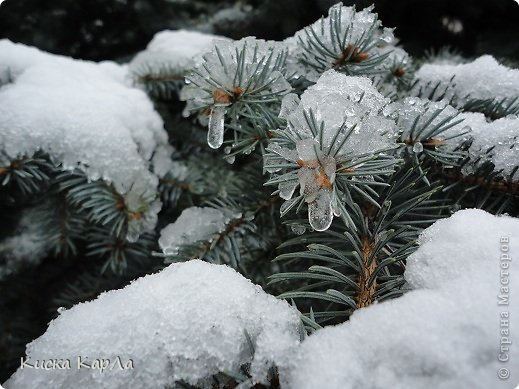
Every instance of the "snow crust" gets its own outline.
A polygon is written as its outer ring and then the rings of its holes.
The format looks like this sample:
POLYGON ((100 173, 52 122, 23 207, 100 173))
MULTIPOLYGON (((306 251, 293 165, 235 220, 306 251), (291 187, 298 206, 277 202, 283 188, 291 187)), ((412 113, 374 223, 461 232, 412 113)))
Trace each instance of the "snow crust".
POLYGON ((321 387, 325 382, 327 388, 343 389, 364 387, 375 388, 474 388, 514 388, 518 378, 516 356, 511 352, 507 363, 499 362, 500 345, 509 340, 519 331, 519 321, 512 319, 519 316, 519 269, 514 260, 519 254, 519 220, 509 217, 496 217, 480 210, 464 210, 436 223, 424 231, 420 239, 420 248, 409 258, 405 276, 413 290, 400 298, 380 303, 355 312, 349 322, 320 330, 303 342, 291 372, 288 387, 301 389, 321 387), (498 305, 498 295, 503 294, 502 286, 509 286, 509 305, 498 305), (510 368, 511 378, 507 381, 500 381, 497 376, 498 368, 510 368), (506 320, 504 311, 509 315, 508 327, 500 326, 501 319, 506 320), (510 275, 503 281, 503 271, 510 275), (506 253, 512 260, 503 259, 506 253))
POLYGON ((4 384, 7 389, 22 388, 106 388, 151 387, 156 388, 171 387, 175 381, 181 380, 190 384, 210 388, 212 383, 211 376, 221 371, 237 371, 240 365, 250 361, 250 353, 246 339, 246 330, 256 347, 251 369, 255 381, 265 379, 269 366, 274 362, 279 366, 286 366, 286 358, 290 350, 298 344, 298 314, 284 301, 277 300, 227 266, 210 264, 197 260, 184 263, 172 264, 161 272, 138 279, 124 289, 107 292, 94 300, 61 312, 60 316, 51 322, 45 334, 27 346, 27 362, 54 358, 71 359, 71 370, 54 370, 20 369, 4 384), (77 356, 87 357, 90 364, 96 357, 115 361, 118 355, 123 363, 133 360, 133 369, 108 368, 102 372, 98 369, 77 368, 77 356))

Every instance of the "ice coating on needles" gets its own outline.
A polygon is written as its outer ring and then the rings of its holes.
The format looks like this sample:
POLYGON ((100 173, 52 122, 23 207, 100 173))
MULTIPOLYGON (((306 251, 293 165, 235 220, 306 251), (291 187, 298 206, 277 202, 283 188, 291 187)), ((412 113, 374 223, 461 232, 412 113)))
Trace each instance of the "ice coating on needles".
POLYGON ((330 69, 322 75, 316 84, 308 88, 302 95, 300 100, 295 94, 288 94, 282 101, 280 116, 287 120, 287 127, 279 131, 281 136, 285 135, 286 139, 282 141, 277 139, 269 144, 265 158, 265 169, 270 173, 283 173, 273 178, 278 184, 280 196, 286 200, 281 212, 290 205, 295 188, 300 185, 300 194, 308 204, 308 215, 311 226, 317 231, 327 230, 332 222, 333 216, 340 214, 335 187, 336 171, 344 161, 351 161, 395 147, 395 122, 383 115, 382 111, 389 101, 376 90, 369 79, 361 77, 350 77, 330 69))
POLYGON ((19 369, 5 384, 5 388, 103 388, 154 387, 158 388, 171 387, 179 381, 199 387, 212 388, 212 375, 222 372, 238 372, 242 364, 252 361, 251 374, 254 382, 264 382, 269 368, 274 364, 280 367, 287 366, 289 355, 299 341, 299 315, 289 304, 265 293, 262 289, 227 266, 210 264, 197 260, 173 264, 158 273, 140 278, 125 288, 104 293, 93 301, 79 304, 63 312, 51 322, 45 334, 28 345, 26 358, 29 363, 39 360, 55 358, 70 359, 73 368, 66 370, 19 369), (117 367, 102 372, 98 369, 76 368, 78 355, 90 362, 95 358, 104 358, 114 362, 118 356, 124 365, 131 359, 135 368, 123 370, 117 367), (245 331, 249 334, 255 349, 253 358, 248 347, 245 331))
MULTIPOLYGON (((324 123, 322 138, 316 139, 321 145, 321 149, 328 154, 358 156, 393 147, 395 140, 393 130, 395 126, 394 121, 384 117, 381 111, 389 103, 389 99, 383 97, 372 85, 372 81, 364 77, 355 77, 347 76, 333 70, 328 70, 321 76, 316 84, 308 88, 302 95, 298 107, 282 117, 287 119, 289 130, 301 138, 316 138, 316 134, 312 133, 305 116, 312 112, 318 124, 324 123), (347 130, 354 127, 353 132, 347 136, 347 130), (342 131, 338 131, 341 127, 345 127, 342 131)), ((286 99, 294 99, 287 96, 286 99)))
POLYGON ((261 40, 250 37, 233 42, 221 41, 215 43, 213 50, 204 54, 201 60, 186 77, 189 84, 181 90, 180 99, 186 101, 185 116, 197 111, 201 122, 208 123, 209 130, 208 139, 209 146, 213 148, 219 148, 223 142, 225 113, 235 106, 247 105, 249 100, 255 103, 267 102, 276 99, 289 92, 291 88, 284 76, 285 71, 286 51, 284 45, 278 42, 261 40))
POLYGON ((448 140, 455 139, 449 143, 458 144, 463 140, 466 140, 470 131, 463 122, 463 117, 459 116, 459 111, 455 108, 451 106, 444 100, 437 102, 432 101, 415 97, 407 97, 403 99, 389 104, 384 110, 385 115, 392 118, 396 121, 399 140, 411 146, 420 143, 422 147, 418 146, 416 152, 420 152, 424 149, 421 143, 435 141, 438 146, 442 146, 448 140), (425 127, 426 131, 422 131, 425 127))

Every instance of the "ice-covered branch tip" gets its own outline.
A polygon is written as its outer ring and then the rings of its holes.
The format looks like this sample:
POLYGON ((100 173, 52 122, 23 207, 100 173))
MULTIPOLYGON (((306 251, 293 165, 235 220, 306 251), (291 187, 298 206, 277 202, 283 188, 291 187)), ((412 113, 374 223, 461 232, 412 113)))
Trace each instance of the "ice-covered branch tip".
POLYGON ((299 100, 295 94, 287 95, 283 100, 280 116, 288 121, 286 128, 277 131, 277 137, 269 144, 265 158, 265 170, 275 174, 267 184, 278 184, 280 196, 287 201, 282 207, 282 213, 303 198, 308 204, 309 220, 313 229, 320 231, 328 229, 332 221, 334 215, 339 216, 343 210, 340 197, 343 187, 355 176, 371 176, 389 171, 394 163, 390 160, 375 167, 370 163, 378 154, 395 146, 395 122, 383 116, 381 112, 389 101, 378 93, 367 78, 345 76, 333 70, 329 70, 323 74, 316 84, 305 91, 299 100), (293 193, 299 185, 300 196, 292 200, 293 193))
POLYGON ((286 367, 291 351, 299 342, 299 315, 285 301, 277 300, 227 266, 210 264, 196 260, 174 264, 159 273, 141 278, 123 289, 105 293, 95 300, 61 312, 60 316, 51 322, 45 334, 28 345, 26 359, 27 363, 58 358, 68 360, 76 368, 78 355, 87 363, 98 357, 115 362, 118 356, 124 364, 132 359, 133 369, 121 370, 117 365, 111 370, 107 368, 103 373, 95 369, 46 370, 20 369, 5 383, 6 388, 63 388, 73 386, 84 388, 171 387, 180 381, 192 385, 210 387, 212 376, 220 372, 240 372, 240 366, 252 360, 251 372, 254 382, 264 382, 269 368, 273 365, 286 367), (252 358, 247 342, 245 331, 249 334, 254 344, 255 352, 252 358))
MULTIPOLYGON (((379 388, 385 387, 406 388, 487 388, 514 387, 509 385, 499 386, 497 371, 506 365, 498 360, 501 342, 510 340, 510 335, 519 332, 519 322, 511 319, 519 317, 519 268, 515 260, 519 254, 519 220, 508 217, 496 217, 479 210, 465 210, 434 224, 423 233, 418 251, 409 258, 405 276, 413 290, 402 297, 384 302, 356 311, 346 323, 318 331, 302 343, 295 357, 294 368, 289 375, 290 388, 306 389, 321 387, 324 381, 328 389, 346 389, 362 387, 379 388), (499 306, 497 294, 503 297, 509 304, 499 306)), ((507 362, 511 369, 517 366, 507 362)))
POLYGON ((373 7, 369 7, 361 11, 357 12, 354 7, 346 7, 339 3, 330 8, 328 16, 319 20, 295 34, 295 36, 287 41, 295 58, 295 68, 309 80, 314 81, 325 71, 329 69, 334 69, 349 75, 372 75, 389 71, 397 71, 400 78, 411 59, 401 48, 395 51, 393 29, 383 28, 381 22, 373 11, 373 7))
POLYGON ((208 145, 213 148, 218 148, 223 144, 225 124, 225 116, 227 111, 234 111, 234 116, 239 116, 241 110, 256 104, 262 104, 280 100, 283 95, 289 92, 291 88, 284 76, 287 53, 282 44, 277 42, 260 40, 250 37, 234 42, 217 42, 212 51, 203 55, 201 60, 187 77, 188 85, 181 91, 181 99, 187 101, 185 112, 186 117, 190 112, 197 112, 202 123, 208 121, 208 145))

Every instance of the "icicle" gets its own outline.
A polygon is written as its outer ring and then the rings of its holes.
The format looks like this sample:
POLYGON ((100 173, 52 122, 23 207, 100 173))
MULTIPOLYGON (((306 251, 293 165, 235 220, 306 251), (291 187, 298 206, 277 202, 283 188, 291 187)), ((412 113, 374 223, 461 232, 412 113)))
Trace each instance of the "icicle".
POLYGON ((291 225, 291 230, 297 235, 301 235, 305 233, 306 231, 306 230, 305 226, 301 225, 291 225))
POLYGON ((413 152, 416 153, 421 153, 423 150, 423 144, 420 142, 416 142, 413 147, 413 152))
POLYGON ((220 147, 223 143, 224 135, 224 116, 226 110, 224 106, 215 106, 211 111, 208 127, 208 133, 207 138, 208 144, 211 148, 216 149, 220 147))
POLYGON ((315 200, 308 204, 308 215, 310 224, 314 230, 319 231, 323 231, 327 230, 330 226, 333 219, 333 215, 331 203, 331 193, 328 191, 321 191, 318 196, 315 200))

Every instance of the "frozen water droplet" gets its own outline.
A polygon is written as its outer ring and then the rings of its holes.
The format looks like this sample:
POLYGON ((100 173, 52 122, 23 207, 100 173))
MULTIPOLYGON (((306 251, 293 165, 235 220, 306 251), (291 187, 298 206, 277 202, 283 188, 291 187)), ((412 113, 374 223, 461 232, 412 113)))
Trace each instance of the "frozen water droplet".
POLYGON ((300 102, 299 97, 294 93, 289 93, 283 98, 279 115, 280 118, 288 118, 290 114, 296 110, 300 102))
POLYGON ((136 231, 132 229, 129 229, 127 232, 126 239, 128 242, 133 243, 137 241, 139 237, 139 233, 136 231))
POLYGON ((315 231, 323 231, 327 230, 330 226, 332 222, 333 218, 331 203, 331 195, 329 191, 321 191, 315 200, 308 204, 308 215, 310 224, 315 231))
POLYGON ((423 150, 423 144, 420 142, 416 142, 413 146, 413 152, 417 153, 421 153, 423 150))
POLYGON ((230 154, 230 153, 232 149, 230 146, 228 146, 224 148, 224 153, 226 154, 230 154))
POLYGON ((167 247, 163 249, 164 254, 168 256, 172 256, 177 254, 178 250, 174 249, 176 248, 169 247, 167 247))
POLYGON ((229 164, 233 164, 235 161, 235 157, 234 155, 232 156, 226 157, 225 159, 229 164))
POLYGON ((292 232, 293 232, 297 235, 301 235, 305 233, 306 232, 306 228, 302 225, 292 225, 291 228, 292 232))
POLYGON ((221 106, 215 106, 211 111, 208 126, 208 130, 207 141, 209 146, 214 149, 218 149, 223 143, 224 135, 224 127, 225 107, 221 106))

